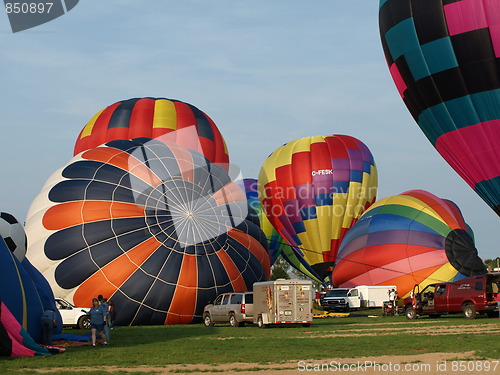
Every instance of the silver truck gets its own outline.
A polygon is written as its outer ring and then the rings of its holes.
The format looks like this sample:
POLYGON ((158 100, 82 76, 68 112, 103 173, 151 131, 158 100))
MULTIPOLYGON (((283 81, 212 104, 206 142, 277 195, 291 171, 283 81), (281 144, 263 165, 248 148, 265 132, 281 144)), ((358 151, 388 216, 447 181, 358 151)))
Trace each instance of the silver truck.
POLYGON ((216 323, 228 323, 232 327, 236 327, 243 326, 246 322, 251 323, 253 320, 253 292, 233 292, 219 295, 214 302, 209 304, 204 307, 203 322, 206 327, 211 327, 216 323))

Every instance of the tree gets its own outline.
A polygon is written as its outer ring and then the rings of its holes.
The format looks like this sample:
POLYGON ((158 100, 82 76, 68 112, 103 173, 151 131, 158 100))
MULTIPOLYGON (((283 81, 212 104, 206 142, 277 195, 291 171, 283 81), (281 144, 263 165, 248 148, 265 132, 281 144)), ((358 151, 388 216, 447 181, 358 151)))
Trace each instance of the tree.
POLYGON ((312 281, 314 290, 318 291, 322 289, 321 284, 315 280, 313 280, 301 272, 295 269, 292 269, 291 271, 293 279, 294 278, 305 280, 310 280, 312 281))
POLYGON ((270 280, 285 279, 290 279, 289 270, 290 270, 290 266, 280 255, 276 260, 271 269, 271 271, 270 280))
POLYGON ((492 259, 488 259, 484 260, 484 263, 488 270, 488 272, 492 272, 496 269, 500 268, 500 257, 499 257, 492 259))

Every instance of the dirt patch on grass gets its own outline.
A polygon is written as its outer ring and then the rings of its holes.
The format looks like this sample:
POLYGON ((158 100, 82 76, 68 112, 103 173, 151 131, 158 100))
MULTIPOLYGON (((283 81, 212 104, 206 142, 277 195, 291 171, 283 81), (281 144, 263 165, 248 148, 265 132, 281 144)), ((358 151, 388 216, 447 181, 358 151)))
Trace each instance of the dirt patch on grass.
MULTIPOLYGON (((428 326, 428 322, 416 323, 409 327, 407 323, 388 323, 380 324, 378 328, 372 328, 374 325, 362 324, 349 325, 348 328, 340 328, 333 329, 329 332, 318 333, 317 331, 301 331, 301 335, 291 336, 291 338, 300 339, 300 338, 331 337, 351 337, 374 336, 381 336, 407 334, 426 335, 432 336, 437 335, 483 334, 500 334, 500 325, 482 324, 466 326, 462 325, 451 325, 444 326, 440 325, 434 326, 428 326), (405 324, 405 327, 399 327, 400 324, 405 324), (371 328, 363 328, 365 326, 371 328)), ((217 337, 212 340, 244 340, 249 339, 249 337, 217 337)))
MULTIPOLYGON (((72 374, 80 372, 112 374, 118 372, 129 374, 156 374, 160 375, 179 374, 210 374, 235 375, 263 375, 274 374, 278 375, 323 374, 339 373, 344 374, 373 374, 384 375, 388 374, 429 375, 462 375, 466 374, 477 375, 488 375, 500 373, 500 362, 495 359, 487 359, 477 356, 475 352, 453 353, 421 353, 412 350, 411 354, 400 353, 375 357, 307 359, 300 359, 268 364, 252 363, 194 364, 176 364, 160 366, 137 366, 125 367, 111 366, 100 368, 97 372, 95 367, 56 368, 33 370, 41 374, 62 373, 72 374)), ((458 325, 444 325, 437 321, 411 322, 388 322, 380 323, 375 329, 372 324, 354 324, 346 326, 334 326, 326 328, 323 332, 312 330, 300 330, 300 334, 293 338, 373 336, 410 334, 415 335, 457 335, 461 334, 474 335, 494 335, 491 342, 496 342, 500 334, 500 325, 496 324, 458 325)), ((239 340, 250 339, 247 337, 230 337, 213 338, 216 340, 239 340)))
MULTIPOLYGON (((111 373, 119 371, 138 374, 145 373, 162 375, 181 374, 207 374, 214 373, 226 375, 265 375, 269 374, 284 375, 296 375, 308 373, 376 374, 380 375, 393 374, 410 374, 414 375, 425 374, 453 375, 460 374, 490 375, 497 372, 500 368, 497 360, 496 362, 497 368, 494 372, 495 361, 477 358, 474 352, 465 352, 463 353, 428 353, 399 356, 389 356, 350 358, 327 358, 320 360, 299 360, 270 364, 240 363, 232 363, 212 365, 199 364, 179 365, 167 365, 159 367, 143 366, 122 368, 116 367, 99 368, 100 373, 111 373), (467 371, 453 371, 459 368, 460 363, 470 366, 467 371), (472 363, 474 368, 470 372, 472 363), (485 370, 488 365, 490 370, 485 370)), ((54 368, 50 370, 38 370, 39 373, 48 374, 57 371, 68 371, 68 374, 83 371, 96 371, 95 367, 70 368, 54 368)))
POLYGON ((336 330, 335 332, 318 334, 317 332, 311 332, 309 336, 301 335, 296 338, 317 337, 342 337, 365 336, 397 335, 404 334, 408 334, 427 335, 431 336, 436 335, 448 335, 471 334, 500 334, 500 326, 493 326, 490 324, 479 324, 481 325, 467 326, 462 325, 450 326, 431 326, 433 327, 425 326, 399 327, 395 326, 376 328, 371 328, 367 329, 361 328, 336 330))

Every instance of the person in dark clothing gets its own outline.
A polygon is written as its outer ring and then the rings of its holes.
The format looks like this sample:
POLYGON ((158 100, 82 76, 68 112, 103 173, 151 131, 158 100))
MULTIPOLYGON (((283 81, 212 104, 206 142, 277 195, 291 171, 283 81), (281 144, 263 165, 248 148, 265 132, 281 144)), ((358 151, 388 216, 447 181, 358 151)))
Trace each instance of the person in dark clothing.
POLYGON ((116 307, 113 301, 111 300, 109 300, 108 304, 109 310, 108 308, 109 318, 109 325, 110 329, 113 329, 116 317, 116 307))
POLYGON ((53 329, 57 324, 55 310, 53 309, 48 309, 43 312, 41 320, 42 334, 41 343, 45 345, 52 345, 52 339, 53 329))

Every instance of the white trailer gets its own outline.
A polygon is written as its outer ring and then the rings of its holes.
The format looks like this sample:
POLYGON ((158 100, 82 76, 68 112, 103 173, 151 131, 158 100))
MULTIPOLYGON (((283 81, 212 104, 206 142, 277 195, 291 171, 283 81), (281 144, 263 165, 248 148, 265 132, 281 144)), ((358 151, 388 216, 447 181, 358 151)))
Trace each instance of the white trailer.
POLYGON ((313 319, 312 305, 313 293, 312 282, 307 280, 293 279, 289 280, 279 279, 274 281, 260 282, 254 283, 253 287, 254 299, 254 309, 253 322, 261 328, 265 328, 269 324, 301 323, 304 326, 309 326, 313 319))
POLYGON ((389 291, 394 288, 396 290, 398 288, 394 285, 372 286, 363 285, 352 288, 337 288, 329 290, 322 300, 321 304, 325 310, 342 310, 347 311, 351 309, 383 307, 383 302, 389 300, 389 291))
POLYGON ((353 289, 357 289, 360 297, 360 308, 368 308, 383 307, 383 302, 389 300, 389 291, 393 289, 397 290, 397 287, 394 285, 374 286, 370 286, 362 285, 364 286, 359 286, 353 289))

